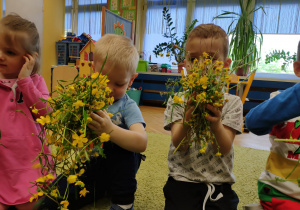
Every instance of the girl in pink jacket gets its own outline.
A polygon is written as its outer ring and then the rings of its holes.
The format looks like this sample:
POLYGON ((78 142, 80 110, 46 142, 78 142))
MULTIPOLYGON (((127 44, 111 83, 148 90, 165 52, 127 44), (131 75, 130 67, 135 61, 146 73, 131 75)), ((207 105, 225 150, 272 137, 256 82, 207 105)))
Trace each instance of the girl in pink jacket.
MULTIPOLYGON (((41 130, 41 125, 35 122, 36 119, 47 114, 46 103, 42 102, 39 98, 48 99, 49 93, 44 80, 37 72, 39 67, 39 35, 35 24, 15 14, 4 17, 0 21, 0 129, 1 133, 0 140, 0 210, 5 210, 14 205, 19 210, 23 210, 33 209, 34 202, 28 202, 31 196, 30 192, 34 194, 37 191, 32 186, 31 182, 42 176, 40 169, 33 169, 33 161, 42 149, 42 144, 40 140, 37 136, 41 130), (40 111, 37 113, 32 113, 34 107, 40 111)), ((50 153, 49 149, 45 147, 43 152, 50 153)))

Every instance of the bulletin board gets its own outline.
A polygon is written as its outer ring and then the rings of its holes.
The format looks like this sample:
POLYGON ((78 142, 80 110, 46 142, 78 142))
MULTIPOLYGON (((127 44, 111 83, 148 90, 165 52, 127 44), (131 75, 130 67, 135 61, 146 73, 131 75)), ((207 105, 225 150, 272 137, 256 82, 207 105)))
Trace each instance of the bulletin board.
POLYGON ((136 21, 137 5, 137 0, 109 0, 107 1, 108 9, 109 10, 118 15, 128 20, 135 21, 136 21))

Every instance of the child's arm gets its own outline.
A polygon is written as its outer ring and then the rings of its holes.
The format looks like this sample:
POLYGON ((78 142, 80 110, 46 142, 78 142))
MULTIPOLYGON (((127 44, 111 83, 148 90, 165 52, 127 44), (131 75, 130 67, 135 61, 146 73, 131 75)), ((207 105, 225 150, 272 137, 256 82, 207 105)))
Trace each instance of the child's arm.
POLYGON ((100 135, 104 132, 110 134, 110 140, 114 143, 126 150, 139 153, 139 152, 143 152, 146 150, 147 142, 147 137, 146 132, 142 124, 143 123, 136 123, 132 124, 129 128, 129 130, 124 129, 114 124, 111 120, 108 114, 105 110, 101 111, 96 111, 96 115, 94 112, 90 115, 93 120, 93 121, 88 124, 88 127, 95 131, 96 135, 100 135))
POLYGON ((218 151, 217 146, 219 145, 219 152, 224 155, 225 155, 230 151, 237 131, 227 126, 222 124, 221 119, 222 109, 218 109, 208 104, 206 108, 212 112, 212 115, 206 117, 207 120, 210 121, 211 125, 211 130, 214 134, 218 145, 214 144, 212 145, 215 152, 217 152, 218 151))
POLYGON ((287 89, 273 98, 262 103, 254 108, 252 108, 245 118, 245 124, 247 128, 252 132, 257 135, 263 135, 267 134, 271 131, 273 126, 280 123, 296 117, 300 116, 300 108, 299 110, 300 104, 300 82, 292 87, 287 89))
MULTIPOLYGON (((191 128, 189 125, 185 124, 183 124, 183 119, 181 119, 171 124, 171 137, 173 145, 177 148, 178 146, 181 142, 188 134, 188 133, 191 128)), ((185 122, 189 121, 190 120, 192 116, 192 112, 193 112, 195 107, 193 106, 191 106, 187 108, 187 111, 185 115, 185 122)), ((185 151, 188 147, 189 145, 185 144, 187 145, 181 145, 181 147, 177 150, 185 151)), ((191 104, 192 102, 192 101, 191 99, 186 103, 191 104)))
POLYGON ((40 98, 42 98, 46 100, 49 98, 49 93, 46 84, 44 80, 41 76, 37 75, 35 79, 38 80, 34 82, 32 78, 31 77, 27 77, 21 80, 17 81, 18 86, 22 94, 23 99, 27 106, 28 107, 34 107, 39 110, 38 114, 34 114, 36 118, 39 118, 40 116, 44 116, 51 111, 48 107, 46 110, 47 104, 47 103, 41 101, 40 98))
POLYGON ((49 98, 49 93, 46 84, 44 80, 41 76, 36 75, 37 79, 34 83, 32 79, 30 76, 34 67, 36 61, 37 53, 33 54, 35 55, 26 54, 26 56, 24 56, 25 62, 18 76, 18 80, 17 83, 19 88, 22 93, 22 98, 18 100, 24 100, 25 104, 26 102, 27 107, 34 107, 39 110, 38 114, 32 113, 37 118, 41 117, 39 116, 44 116, 51 111, 50 108, 46 109, 47 105, 45 102, 41 102, 39 98, 42 98, 46 100, 49 98))

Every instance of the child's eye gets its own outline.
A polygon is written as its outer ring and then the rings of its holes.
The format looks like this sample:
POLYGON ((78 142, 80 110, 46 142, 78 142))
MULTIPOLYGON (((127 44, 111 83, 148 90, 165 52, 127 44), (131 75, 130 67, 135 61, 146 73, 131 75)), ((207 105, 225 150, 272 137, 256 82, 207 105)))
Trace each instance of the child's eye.
POLYGON ((10 55, 17 55, 12 51, 7 51, 7 54, 10 55))
POLYGON ((115 84, 119 87, 125 86, 124 85, 124 84, 115 84))

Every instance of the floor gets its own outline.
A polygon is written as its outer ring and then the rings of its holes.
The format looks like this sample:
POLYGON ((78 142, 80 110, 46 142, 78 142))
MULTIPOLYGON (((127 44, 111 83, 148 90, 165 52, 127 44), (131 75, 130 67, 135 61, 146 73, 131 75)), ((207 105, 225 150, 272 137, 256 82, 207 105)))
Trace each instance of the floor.
MULTIPOLYGON (((169 134, 170 136, 170 131, 167 131, 163 129, 164 117, 164 112, 165 108, 160 107, 146 106, 140 106, 140 109, 143 115, 145 121, 147 125, 146 127, 146 131, 151 132, 161 133, 164 134, 169 134)), ((260 136, 256 136, 255 134, 251 133, 245 133, 237 135, 236 136, 234 141, 234 145, 253 148, 255 149, 266 150, 270 150, 270 145, 271 145, 268 138, 268 135, 260 136)))

